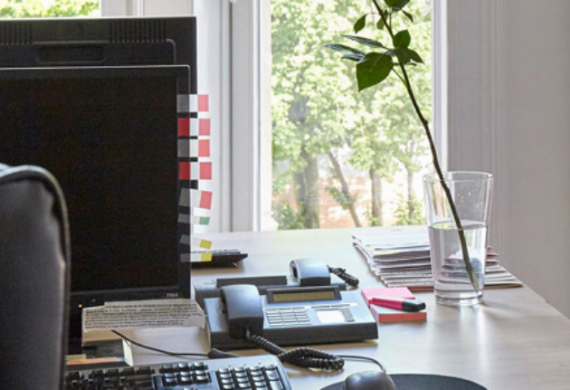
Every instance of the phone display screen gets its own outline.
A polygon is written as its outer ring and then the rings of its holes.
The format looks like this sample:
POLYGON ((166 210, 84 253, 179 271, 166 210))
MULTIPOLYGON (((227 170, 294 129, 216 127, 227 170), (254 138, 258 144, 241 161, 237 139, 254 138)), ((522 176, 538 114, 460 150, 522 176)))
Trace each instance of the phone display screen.
POLYGON ((272 298, 273 302, 278 303, 296 302, 319 301, 337 300, 338 298, 333 289, 327 289, 329 290, 307 291, 285 291, 275 292, 272 294, 272 298))

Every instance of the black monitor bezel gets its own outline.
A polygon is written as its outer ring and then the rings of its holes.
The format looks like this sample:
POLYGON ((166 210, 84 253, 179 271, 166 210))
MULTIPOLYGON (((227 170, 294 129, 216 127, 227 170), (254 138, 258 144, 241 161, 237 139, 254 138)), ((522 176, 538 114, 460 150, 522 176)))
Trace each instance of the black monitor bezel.
MULTIPOLYGON (((50 68, 61 67, 71 76, 75 72, 85 72, 94 67, 105 67, 106 72, 121 72, 117 67, 136 68, 148 75, 165 67, 180 69, 187 75, 186 81, 179 83, 179 97, 183 94, 181 101, 189 101, 188 97, 197 96, 197 59, 196 18, 192 16, 159 16, 153 17, 54 18, 3 19, 0 23, 0 70, 4 70, 14 77, 29 77, 31 70, 37 75, 46 75, 50 68), (43 47, 59 48, 72 47, 103 47, 113 51, 114 56, 107 56, 96 63, 83 62, 53 63, 38 61, 38 53, 43 47), (151 59, 149 64, 145 64, 144 51, 159 46, 172 51, 172 58, 151 59), (123 54, 123 50, 127 51, 132 49, 143 54, 143 65, 140 58, 134 60, 123 54)), ((74 333, 73 328, 78 327, 81 331, 81 307, 100 304, 106 301, 131 300, 161 298, 190 297, 190 262, 184 257, 189 257, 191 243, 187 242, 179 259, 180 266, 178 287, 139 289, 119 289, 111 291, 83 292, 76 291, 71 293, 70 322, 70 345, 74 345, 76 338, 81 338, 81 334, 74 333)), ((183 113, 178 105, 178 118, 196 117, 198 113, 191 113, 187 108, 183 113)), ((181 185, 187 188, 197 188, 197 182, 190 181, 181 185)), ((186 234, 190 235, 190 224, 183 227, 186 234)), ((189 135, 179 135, 179 139, 191 139, 189 135)), ((179 161, 194 161, 189 157, 179 161)))

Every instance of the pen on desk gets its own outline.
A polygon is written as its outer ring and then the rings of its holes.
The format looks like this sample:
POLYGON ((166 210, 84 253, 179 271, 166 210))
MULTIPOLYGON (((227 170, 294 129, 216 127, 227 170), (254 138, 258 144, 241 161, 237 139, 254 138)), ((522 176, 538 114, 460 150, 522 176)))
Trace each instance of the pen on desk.
POLYGON ((400 310, 408 312, 416 312, 426 309, 426 304, 418 300, 406 298, 393 297, 385 296, 378 296, 371 299, 371 304, 384 307, 400 310))

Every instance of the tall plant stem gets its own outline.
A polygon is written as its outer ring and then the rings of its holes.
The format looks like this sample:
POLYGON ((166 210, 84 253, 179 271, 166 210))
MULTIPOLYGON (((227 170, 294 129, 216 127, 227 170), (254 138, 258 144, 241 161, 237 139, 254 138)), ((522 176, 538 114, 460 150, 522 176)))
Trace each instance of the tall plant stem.
MULTIPOLYGON (((413 105, 415 111, 422 124, 428 139, 434 166, 449 203, 455 223, 457 227, 462 254, 466 270, 472 285, 476 291, 480 291, 479 283, 470 260, 465 237, 465 233, 449 188, 445 180, 440 166, 434 141, 427 121, 423 115, 415 97, 406 69, 403 63, 399 59, 398 63, 404 80, 404 84, 413 105)), ((379 5, 377 0, 372 0, 388 32, 393 40, 394 36, 391 25, 386 18, 386 14, 379 5)))

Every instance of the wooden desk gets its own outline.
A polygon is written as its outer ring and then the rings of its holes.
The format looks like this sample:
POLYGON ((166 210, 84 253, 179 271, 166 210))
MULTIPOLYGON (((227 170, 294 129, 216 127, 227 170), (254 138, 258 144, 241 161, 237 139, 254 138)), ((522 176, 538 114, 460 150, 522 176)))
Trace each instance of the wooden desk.
MULTIPOLYGON (((419 298, 427 303, 428 321, 423 323, 380 324, 378 340, 359 343, 317 346, 332 353, 372 356, 381 361, 390 373, 428 373, 455 376, 475 381, 491 390, 505 389, 570 389, 570 321, 529 288, 487 290, 484 295, 485 304, 470 308, 455 308, 436 305, 432 293, 418 294, 419 298)), ((366 262, 351 244, 350 229, 216 234, 207 236, 214 241, 214 248, 239 249, 250 253, 238 269, 194 270, 192 276, 195 281, 211 280, 214 276, 265 275, 287 275, 290 259, 303 257, 323 258, 329 265, 344 267, 361 280, 361 287, 380 285, 377 279, 368 269, 366 262)), ((207 350, 205 331, 172 329, 168 330, 149 330, 133 332, 133 337, 160 347, 175 350, 207 350)), ((295 389, 318 389, 328 384, 342 380, 352 372, 377 369, 373 364, 347 361, 344 373, 315 373, 287 366, 288 373, 295 389)), ((135 348, 136 363, 181 360, 160 356, 135 348)), ((260 351, 240 351, 241 355, 260 353, 260 351)))

